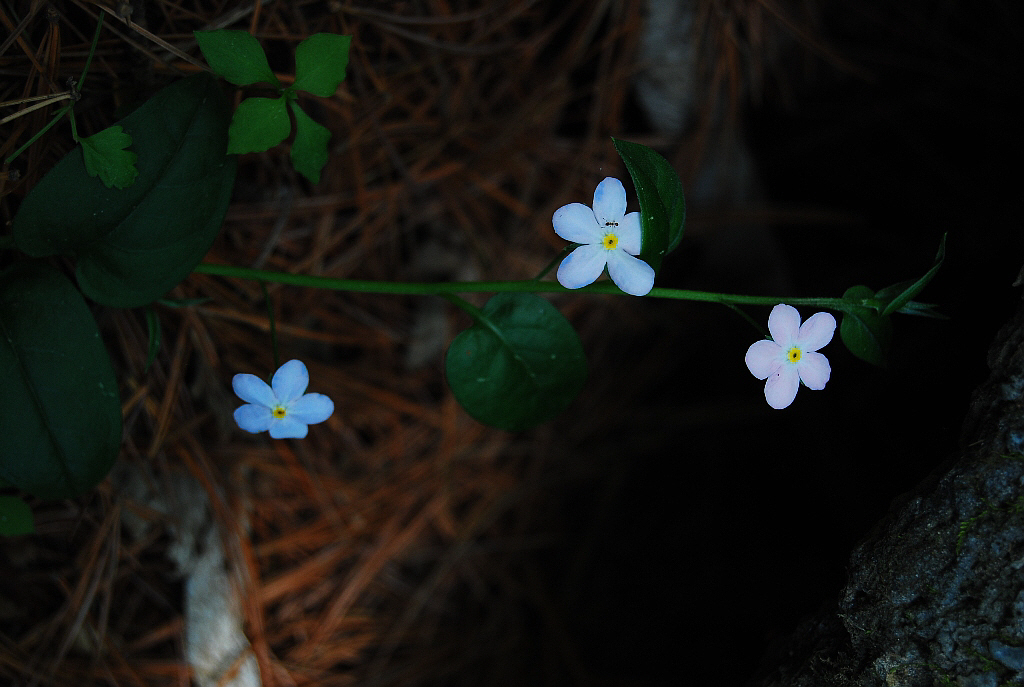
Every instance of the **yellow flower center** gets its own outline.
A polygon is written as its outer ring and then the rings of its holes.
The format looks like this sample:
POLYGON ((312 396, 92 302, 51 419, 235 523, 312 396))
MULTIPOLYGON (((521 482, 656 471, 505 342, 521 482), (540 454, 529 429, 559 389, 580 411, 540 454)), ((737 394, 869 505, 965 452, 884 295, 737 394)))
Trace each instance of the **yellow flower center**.
POLYGON ((619 240, 616 234, 610 233, 604 236, 602 240, 602 244, 605 250, 612 250, 616 249, 619 240))
POLYGON ((794 347, 789 350, 787 354, 787 358, 790 363, 795 363, 800 361, 802 356, 802 351, 798 347, 794 347))
POLYGON ((286 408, 282 405, 276 405, 272 410, 273 417, 279 419, 284 418, 287 414, 286 408))

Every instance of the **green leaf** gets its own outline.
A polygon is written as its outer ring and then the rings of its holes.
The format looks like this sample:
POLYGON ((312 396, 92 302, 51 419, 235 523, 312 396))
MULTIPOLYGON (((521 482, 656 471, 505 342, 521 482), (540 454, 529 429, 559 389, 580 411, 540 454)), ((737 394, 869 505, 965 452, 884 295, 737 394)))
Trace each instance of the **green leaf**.
POLYGON ((551 419, 568 406, 581 390, 587 375, 585 354, 574 329, 555 307, 541 297, 526 293, 499 293, 487 303, 475 324, 454 339, 446 356, 447 379, 456 398, 472 417, 485 424, 510 431, 524 430, 551 419))
POLYGON ((89 137, 80 139, 83 149, 84 160, 88 173, 92 176, 98 176, 107 187, 126 188, 133 183, 138 174, 135 164, 137 159, 136 154, 124 149, 132 144, 132 139, 121 126, 115 125, 101 131, 89 137))
POLYGON ((853 286, 844 293, 843 299, 851 304, 843 308, 844 314, 840 327, 840 336, 847 348, 856 356, 870 363, 880 366, 885 365, 892 338, 891 322, 887 316, 882 316, 872 307, 858 304, 874 298, 873 290, 865 286, 853 286))
POLYGON ((108 473, 119 451, 122 429, 117 382, 93 317, 82 296, 59 271, 42 263, 20 262, 0 275, 0 377, 3 381, 3 411, 0 415, 0 477, 35 496, 51 499, 71 497, 89 490, 108 473))
POLYGON ((30 534, 34 533, 34 523, 31 509, 25 501, 16 496, 0 496, 0 536, 14 536, 30 534))
POLYGON ((179 81, 163 89, 119 123, 134 141, 139 175, 129 189, 110 189, 88 174, 80 147, 72 150, 26 195, 13 222, 13 235, 18 248, 35 258, 63 253, 77 259, 76 273, 81 290, 92 300, 114 307, 136 307, 156 300, 187 276, 208 250, 222 225, 235 179, 235 158, 226 156, 229 109, 216 79, 205 72, 179 81))
POLYGON ((228 131, 228 153, 239 154, 254 152, 262 152, 281 143, 292 130, 285 103, 286 99, 283 95, 278 98, 249 97, 241 102, 235 112, 228 131))
POLYGON ((313 120, 301 109, 295 101, 288 101, 296 121, 296 133, 291 150, 290 155, 294 168, 313 183, 319 183, 321 172, 328 159, 328 145, 331 135, 329 130, 313 120))
POLYGON ((945 253, 946 234, 943 234, 933 266, 920 279, 903 282, 883 289, 875 294, 874 298, 887 303, 880 313, 884 316, 900 310, 919 293, 923 290, 928 283, 933 279, 944 261, 945 253))
POLYGON ((211 31, 193 31, 199 46, 211 69, 231 83, 240 86, 244 86, 259 83, 269 83, 279 88, 281 85, 271 69, 263 49, 256 38, 247 32, 239 30, 220 29, 211 31))
POLYGON ((296 77, 293 88, 305 91, 317 96, 328 97, 334 95, 340 83, 344 80, 352 36, 323 33, 318 33, 309 36, 297 46, 295 55, 296 77))
POLYGON ((665 255, 675 249, 681 240, 685 224, 685 201, 681 182, 677 174, 665 158, 647 146, 613 138, 613 143, 629 171, 638 195, 643 236, 642 249, 640 257, 658 271, 665 255))

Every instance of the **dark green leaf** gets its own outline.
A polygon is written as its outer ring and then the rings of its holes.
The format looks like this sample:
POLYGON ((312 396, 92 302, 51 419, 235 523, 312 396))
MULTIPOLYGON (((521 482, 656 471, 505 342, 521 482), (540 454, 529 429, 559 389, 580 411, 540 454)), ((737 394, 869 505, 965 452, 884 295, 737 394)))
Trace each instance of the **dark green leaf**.
POLYGON ((229 201, 235 174, 235 158, 226 156, 228 108, 216 80, 206 73, 181 80, 162 90, 119 123, 134 141, 139 177, 127 190, 111 189, 87 173, 80 147, 71 151, 26 195, 12 224, 16 245, 34 258, 62 253, 77 258, 76 274, 82 291, 96 302, 115 307, 137 307, 159 298, 185 277, 203 257, 219 231, 229 201))
POLYGON ((291 131, 291 125, 287 112, 284 95, 278 98, 249 97, 240 103, 233 116, 228 133, 229 139, 227 153, 238 154, 254 152, 262 152, 281 143, 291 131))
POLYGON ((126 188, 133 183, 138 174, 135 164, 137 159, 136 154, 125 149, 132 144, 131 136, 124 132, 121 126, 115 125, 80 140, 83 150, 84 161, 88 172, 91 176, 98 176, 107 187, 126 188))
POLYGON ((0 377, 3 381, 4 408, 0 416, 0 476, 17 487, 42 498, 68 498, 89 490, 106 475, 118 453, 121 439, 121 412, 116 380, 99 332, 85 301, 69 280, 53 268, 42 264, 22 262, 0 274, 0 377))
POLYGON ((629 171, 638 195, 643 236, 642 251, 640 257, 658 271, 665 255, 675 249, 681 240, 685 224, 685 202, 681 181, 667 160, 649 147, 613 138, 613 143, 629 171))
POLYGON ((328 157, 328 143, 331 136, 330 131, 309 117, 295 101, 289 101, 290 106, 296 121, 296 134, 291 148, 290 157, 296 170, 313 183, 319 183, 322 169, 326 164, 328 157))
POLYGON ((280 83, 269 66, 265 53, 256 38, 247 32, 239 30, 220 29, 211 31, 195 31, 194 34, 201 50, 211 68, 230 83, 241 86, 259 83, 266 83, 280 87, 280 83))
POLYGON ((571 325, 549 302, 538 296, 526 293, 502 293, 493 297, 484 307, 481 320, 455 338, 446 356, 447 378, 456 398, 469 414, 482 423, 505 430, 516 431, 526 429, 551 419, 568 406, 581 390, 587 375, 586 359, 579 339, 571 325))
POLYGON ((295 58, 296 68, 296 76, 293 88, 323 97, 331 97, 344 79, 347 65, 351 36, 325 33, 318 33, 309 36, 297 46, 295 58))
POLYGON ((944 261, 946 236, 944 233, 934 263, 927 273, 915 281, 906 281, 881 290, 874 296, 878 300, 887 302, 881 313, 884 317, 900 310, 919 293, 923 290, 928 283, 933 279, 944 261))
POLYGON ((891 323, 888 317, 879 315, 875 309, 869 306, 856 304, 875 298, 873 290, 865 286, 854 286, 847 290, 842 297, 851 304, 843 307, 844 313, 840 327, 840 335, 847 348, 856 356, 870 363, 880 366, 885 365, 892 337, 891 323))
POLYGON ((0 536, 14 536, 30 534, 34 533, 34 523, 31 509, 25 501, 16 496, 0 496, 0 536))

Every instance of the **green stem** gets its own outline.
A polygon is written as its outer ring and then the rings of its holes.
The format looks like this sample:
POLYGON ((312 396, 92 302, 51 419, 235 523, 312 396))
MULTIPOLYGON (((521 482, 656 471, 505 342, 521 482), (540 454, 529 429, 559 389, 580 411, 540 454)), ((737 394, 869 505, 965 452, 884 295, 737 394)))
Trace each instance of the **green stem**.
MULTIPOLYGON (((577 293, 615 295, 625 295, 618 287, 607 281, 572 290, 566 288, 555 282, 541 282, 533 280, 503 281, 427 282, 394 282, 344 279, 268 271, 250 268, 203 263, 194 268, 196 273, 227 277, 258 280, 289 285, 330 290, 393 295, 430 295, 446 297, 461 293, 525 292, 538 293, 577 293)), ((708 302, 726 305, 774 305, 782 302, 796 306, 811 306, 843 311, 854 305, 840 298, 786 298, 729 294, 678 289, 654 288, 647 297, 708 302)), ((856 305, 871 306, 874 302, 868 299, 856 305)))
POLYGON ((560 254, 553 259, 532 281, 538 282, 552 270, 570 251, 577 246, 574 244, 570 244, 563 249, 560 254))

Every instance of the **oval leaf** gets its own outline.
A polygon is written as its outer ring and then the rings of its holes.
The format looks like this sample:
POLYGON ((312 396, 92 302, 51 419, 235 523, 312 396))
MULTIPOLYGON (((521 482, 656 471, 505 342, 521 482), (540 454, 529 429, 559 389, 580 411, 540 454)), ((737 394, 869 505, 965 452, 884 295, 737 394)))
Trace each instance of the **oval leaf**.
POLYGON ((3 381, 3 411, 0 415, 0 478, 34 495, 51 499, 71 497, 89 490, 106 475, 118 453, 121 439, 121 412, 116 380, 96 324, 83 298, 67 278, 50 266, 21 262, 0 275, 0 377, 3 381))
POLYGON ((305 91, 317 96, 328 97, 333 96, 340 83, 344 80, 348 59, 351 36, 326 33, 318 33, 309 36, 297 46, 295 58, 296 68, 296 76, 293 88, 305 91))
POLYGON ((235 174, 235 158, 226 156, 229 110, 215 78, 205 73, 181 80, 160 91, 119 124, 131 136, 137 159, 138 178, 125 190, 110 188, 88 174, 80 147, 71 151, 27 194, 13 222, 14 241, 23 252, 35 257, 62 254, 76 257, 79 286, 90 299, 113 307, 136 307, 156 300, 184 278, 204 256, 219 231, 230 198, 235 174))
POLYGON ((613 144, 629 171, 638 195, 643 236, 642 250, 639 257, 649 264, 657 271, 665 255, 675 249, 681 240, 685 224, 685 201, 681 182, 677 174, 665 158, 647 146, 613 138, 613 144))
MULTIPOLYGON (((870 363, 880 366, 885 366, 892 336, 891 323, 888 317, 880 315, 871 307, 863 306, 846 306, 840 328, 840 336, 847 348, 856 356, 870 363)), ((854 303, 874 297, 874 292, 867 286, 853 286, 843 294, 843 299, 854 303)))
POLYGON ((502 293, 493 297, 484 307, 481 318, 471 327, 457 336, 450 347, 446 359, 447 378, 456 398, 472 417, 485 424, 510 431, 527 429, 550 419, 566 408, 581 390, 587 375, 585 354, 575 330, 554 306, 539 296, 526 293, 502 293))
POLYGON ((193 31, 201 51, 212 69, 230 83, 240 86, 262 83, 268 83, 280 87, 280 84, 270 67, 264 51, 256 38, 247 32, 239 30, 221 29, 209 31, 193 31))

